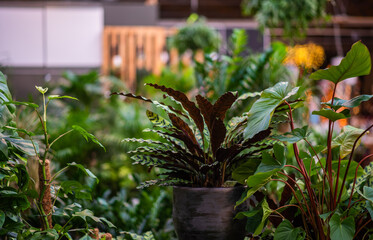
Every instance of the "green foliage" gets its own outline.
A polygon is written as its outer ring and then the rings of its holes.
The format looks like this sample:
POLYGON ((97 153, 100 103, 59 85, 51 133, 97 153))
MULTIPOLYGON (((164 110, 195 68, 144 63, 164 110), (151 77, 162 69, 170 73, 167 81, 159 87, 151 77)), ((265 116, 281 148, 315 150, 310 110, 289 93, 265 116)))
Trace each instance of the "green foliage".
MULTIPOLYGON (((268 220, 275 229, 274 234, 274 239, 362 239, 369 234, 372 227, 370 212, 372 212, 371 204, 373 193, 371 185, 372 163, 363 169, 361 165, 373 156, 372 154, 360 159, 355 154, 357 148, 363 135, 373 127, 373 124, 364 130, 349 126, 344 127, 338 135, 333 135, 334 123, 339 120, 350 117, 348 109, 341 110, 340 108, 345 107, 351 108, 356 107, 362 102, 371 99, 371 95, 362 95, 350 100, 334 99, 336 86, 346 78, 369 74, 370 70, 370 55, 367 49, 362 43, 358 42, 353 45, 350 51, 339 66, 315 72, 310 76, 318 80, 324 78, 334 83, 333 98, 329 101, 323 104, 323 109, 312 113, 329 118, 329 125, 326 139, 317 139, 318 144, 323 141, 323 145, 313 147, 312 130, 306 126, 302 128, 294 128, 293 109, 290 103, 286 108, 277 107, 277 112, 287 112, 292 132, 273 136, 274 139, 289 143, 289 151, 286 159, 283 154, 287 151, 281 145, 275 144, 272 150, 262 153, 262 160, 255 173, 247 178, 246 182, 248 189, 237 204, 241 204, 253 195, 257 197, 263 195, 262 199, 267 201, 270 213, 268 220), (285 220, 279 221, 279 216, 285 220)), ((276 99, 279 103, 290 91, 283 87, 281 93, 273 97, 264 91, 260 99, 255 103, 249 113, 248 121, 250 121, 250 112, 259 120, 265 121, 264 129, 270 125, 272 108, 272 102, 260 100, 268 95, 269 100, 276 99), (262 111, 254 110, 260 103, 262 111)), ((261 235, 257 228, 264 222, 263 216, 261 223, 257 220, 255 229, 250 230, 255 235, 261 235)), ((252 217, 256 214, 248 214, 248 222, 253 223, 252 217)), ((254 125, 247 129, 255 132, 261 129, 256 130, 254 125)), ((268 90, 272 93, 276 93, 276 86, 268 90)))
POLYGON ((360 76, 369 75, 371 68, 371 59, 370 54, 366 46, 359 41, 355 43, 345 57, 338 66, 331 66, 330 68, 323 70, 319 70, 311 74, 310 78, 316 80, 325 79, 337 84, 342 81, 349 78, 360 76))
POLYGON ((228 91, 237 91, 240 96, 248 92, 260 92, 269 87, 281 81, 287 81, 290 73, 282 63, 286 56, 286 48, 284 44, 278 42, 272 43, 271 47, 262 53, 256 54, 248 54, 247 50, 247 35, 244 29, 235 29, 230 39, 230 53, 227 55, 219 55, 216 59, 206 53, 204 63, 196 62, 196 68, 195 66, 197 85, 204 96, 211 100, 215 100, 221 95, 228 91))
POLYGON ((274 87, 264 90, 259 100, 254 103, 248 114, 248 123, 245 130, 245 137, 250 138, 259 132, 264 130, 268 128, 272 117, 277 107, 284 103, 288 98, 297 93, 298 89, 299 88, 289 89, 289 82, 279 82, 274 87))
MULTIPOLYGON (((76 99, 66 96, 52 96, 46 100, 45 95, 49 88, 35 87, 43 95, 42 109, 40 112, 38 104, 28 103, 13 102, 4 77, 0 72, 1 81, 0 86, 3 95, 8 97, 2 98, 1 105, 4 112, 9 111, 8 107, 15 105, 23 105, 31 108, 38 116, 43 130, 44 138, 44 144, 38 144, 32 137, 37 134, 23 129, 18 129, 12 122, 14 115, 2 124, 11 126, 3 126, 0 134, 1 142, 1 150, 2 154, 0 163, 1 167, 0 176, 0 236, 9 239, 59 239, 66 235, 71 240, 70 232, 75 232, 88 233, 90 225, 87 221, 87 217, 97 222, 106 224, 110 227, 114 227, 110 222, 105 219, 95 217, 89 210, 75 209, 68 214, 62 215, 65 219, 65 225, 55 224, 54 229, 52 226, 52 220, 45 214, 57 215, 50 211, 54 206, 57 213, 61 206, 55 205, 57 198, 63 203, 72 193, 76 198, 87 199, 91 199, 90 188, 76 181, 62 181, 60 185, 56 184, 55 179, 70 166, 68 166, 58 172, 51 178, 47 161, 47 157, 50 158, 49 151, 51 146, 62 137, 73 130, 69 131, 57 137, 53 141, 49 141, 47 121, 47 108, 51 100, 65 98, 76 99), (40 173, 35 176, 39 182, 39 192, 35 191, 35 180, 30 177, 29 172, 33 170, 28 169, 24 163, 29 155, 35 158, 40 173), (76 217, 79 217, 84 223, 85 227, 76 231, 73 227, 79 226, 74 223, 76 217), (26 140, 18 136, 18 131, 24 134, 30 139, 26 140), (47 188, 55 190, 52 203, 52 197, 47 188), (40 222, 30 222, 34 218, 40 218, 40 222), (34 216, 30 213, 34 210, 38 213, 34 216), (38 147, 43 145, 43 150, 38 147), (50 212, 46 212, 48 208, 50 212)), ((82 170, 91 177, 95 177, 89 170, 85 169, 82 165, 73 163, 71 166, 75 166, 82 170)), ((100 144, 94 136, 80 129, 79 130, 98 144, 100 144)))
POLYGON ((193 13, 188 19, 186 25, 179 29, 178 33, 173 36, 170 40, 171 46, 177 49, 180 54, 190 50, 194 53, 199 50, 203 50, 203 52, 210 52, 217 51, 220 45, 220 37, 217 31, 207 26, 205 22, 205 19, 193 13))
MULTIPOLYGON (((161 144, 154 142, 146 141, 151 145, 147 147, 141 147, 134 151, 137 155, 133 156, 135 163, 163 169, 160 180, 151 182, 166 185, 185 185, 205 187, 218 187, 223 185, 225 181, 230 179, 234 168, 239 163, 245 162, 252 158, 260 158, 260 148, 269 147, 263 140, 270 134, 270 130, 264 128, 247 138, 243 137, 243 131, 239 128, 231 128, 228 132, 224 121, 226 113, 237 99, 236 95, 230 92, 225 93, 213 104, 200 95, 195 96, 198 106, 188 99, 184 93, 162 86, 154 84, 147 84, 166 93, 165 98, 171 98, 183 107, 179 110, 160 102, 155 102, 168 108, 162 107, 168 116, 169 121, 148 110, 148 117, 154 126, 154 130, 165 142, 161 144)), ((153 103, 154 101, 133 94, 115 93, 116 94, 153 103)), ((245 118, 240 124, 247 124, 245 118)), ((139 142, 144 141, 139 138, 139 142)))
POLYGON ((268 28, 272 29, 282 27, 284 30, 283 36, 287 38, 305 37, 309 23, 316 20, 326 18, 326 8, 327 0, 245 0, 241 3, 243 14, 246 15, 255 16, 255 18, 258 22, 261 30, 268 28))

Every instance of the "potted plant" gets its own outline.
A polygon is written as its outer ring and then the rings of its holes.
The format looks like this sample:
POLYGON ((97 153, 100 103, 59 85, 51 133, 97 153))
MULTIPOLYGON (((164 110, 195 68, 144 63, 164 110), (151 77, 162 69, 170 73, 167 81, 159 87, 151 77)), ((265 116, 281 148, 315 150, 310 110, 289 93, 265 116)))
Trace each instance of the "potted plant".
MULTIPOLYGON (((274 228, 274 239, 307 239, 334 240, 371 239, 372 230, 373 204, 372 171, 373 163, 368 164, 363 170, 362 164, 372 160, 373 154, 358 158, 355 153, 361 139, 373 126, 371 125, 365 129, 360 129, 350 126, 345 126, 337 136, 333 135, 336 122, 341 119, 346 119, 350 117, 350 109, 359 106, 361 102, 370 100, 373 95, 361 95, 348 100, 335 97, 336 89, 339 83, 346 79, 369 74, 371 69, 371 58, 368 50, 364 44, 357 41, 338 66, 332 66, 327 69, 314 72, 310 77, 316 80, 325 79, 331 81, 334 86, 332 98, 326 102, 322 103, 322 109, 312 113, 329 119, 326 143, 320 146, 313 146, 307 126, 300 128, 295 128, 290 104, 287 109, 291 132, 275 137, 276 139, 289 143, 292 147, 293 155, 287 163, 284 154, 285 147, 274 148, 274 154, 269 152, 263 153, 263 160, 256 173, 247 179, 248 188, 244 196, 238 204, 260 190, 264 190, 258 206, 236 216, 241 219, 245 215, 251 223, 250 228, 253 235, 265 235, 264 228, 269 221, 274 228), (272 200, 275 195, 269 189, 261 188, 272 182, 279 182, 283 184, 278 195, 279 200, 272 200), (298 147, 304 142, 304 147, 298 147)), ((250 128, 246 130, 250 133, 254 133, 250 128)))
POLYGON ((132 151, 134 163, 162 169, 159 179, 145 182, 142 186, 147 186, 155 184, 174 186, 173 191, 174 202, 173 211, 173 217, 178 239, 245 239, 245 222, 233 219, 235 212, 233 207, 245 188, 241 186, 228 187, 231 180, 241 178, 242 172, 253 171, 259 164, 261 151, 272 147, 272 143, 265 140, 271 133, 269 122, 274 113, 281 111, 283 101, 296 93, 286 91, 288 84, 283 82, 262 93, 271 95, 279 89, 285 90, 276 95, 278 99, 273 99, 268 115, 263 118, 256 119, 251 123, 255 129, 258 124, 263 128, 255 134, 244 137, 244 128, 248 124, 246 114, 231 119, 226 125, 224 121, 226 113, 238 99, 237 95, 231 92, 225 93, 213 104, 200 95, 195 96, 197 104, 189 100, 184 93, 156 84, 146 84, 165 93, 164 97, 176 103, 175 107, 162 102, 155 101, 128 93, 112 93, 152 103, 166 113, 169 120, 151 111, 147 110, 147 116, 155 128, 145 130, 157 134, 165 141, 158 141, 138 139, 125 139, 125 141, 143 143, 148 144, 132 151))

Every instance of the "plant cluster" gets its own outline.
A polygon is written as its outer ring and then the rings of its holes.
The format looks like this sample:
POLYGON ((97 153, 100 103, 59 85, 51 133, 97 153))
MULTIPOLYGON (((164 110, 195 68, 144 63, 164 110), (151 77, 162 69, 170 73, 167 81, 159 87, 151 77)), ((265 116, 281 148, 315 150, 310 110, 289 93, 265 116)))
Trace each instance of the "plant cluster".
POLYGON ((41 110, 37 104, 26 102, 13 101, 4 75, 0 72, 1 110, 2 115, 1 122, 1 158, 0 205, 0 235, 10 239, 60 239, 65 238, 72 239, 71 233, 79 233, 88 236, 90 232, 91 220, 98 223, 105 223, 110 227, 114 227, 109 221, 104 218, 94 216, 92 212, 75 203, 68 205, 60 204, 65 198, 90 199, 90 188, 74 180, 57 182, 58 176, 69 168, 74 167, 84 172, 88 176, 98 180, 89 170, 74 162, 67 165, 53 175, 51 171, 51 147, 60 139, 73 131, 79 132, 86 140, 90 140, 103 147, 93 135, 76 125, 70 130, 51 141, 48 134, 47 111, 49 103, 56 99, 77 99, 67 96, 51 95, 46 99, 45 95, 47 88, 35 87, 42 94, 43 100, 41 110), (35 134, 24 129, 19 129, 13 121, 15 109, 15 105, 22 105, 32 108, 38 116, 44 138, 41 144, 33 138, 35 134), (31 170, 26 167, 27 161, 36 161, 38 169, 37 179, 31 178, 29 174, 31 170), (23 212, 35 206, 40 221, 27 217, 23 212), (18 131, 28 136, 27 140, 19 137, 18 131), (52 218, 60 218, 57 224, 52 218), (31 155, 32 159, 28 159, 31 155))
POLYGON ((246 15, 255 16, 255 18, 258 22, 261 30, 267 28, 271 29, 281 27, 284 29, 283 36, 289 38, 304 37, 308 28, 309 23, 313 21, 326 18, 326 10, 327 0, 245 0, 241 3, 243 14, 246 15))
POLYGON ((144 187, 155 184, 168 185, 184 185, 196 187, 221 187, 228 181, 240 176, 239 171, 242 171, 242 165, 253 168, 259 164, 260 152, 271 147, 273 142, 262 141, 271 134, 270 119, 275 113, 279 114, 283 109, 283 102, 296 92, 287 92, 288 84, 283 82, 275 86, 283 91, 274 94, 270 91, 264 92, 272 101, 270 105, 266 105, 267 109, 257 108, 247 114, 257 116, 251 123, 245 115, 230 119, 228 124, 224 123, 226 113, 239 97, 231 92, 225 93, 213 104, 200 95, 195 96, 198 106, 188 99, 184 93, 166 87, 153 84, 148 85, 165 93, 164 97, 168 98, 177 104, 179 108, 129 93, 113 93, 123 96, 149 102, 164 110, 170 120, 168 120, 153 112, 147 111, 148 118, 153 123, 154 129, 148 129, 144 131, 157 133, 165 142, 140 139, 126 139, 124 141, 144 143, 150 146, 140 147, 131 152, 135 164, 142 164, 151 168, 156 167, 164 170, 160 173, 161 179, 145 182, 144 187), (252 124, 252 131, 259 130, 254 134, 248 134, 244 137, 243 127, 252 124))
MULTIPOLYGON (((287 111, 291 132, 272 137, 291 145, 294 152, 294 162, 286 162, 285 147, 281 145, 275 145, 272 151, 263 152, 261 163, 255 173, 246 179, 248 189, 238 204, 254 195, 260 203, 257 207, 249 211, 240 213, 237 217, 248 217, 248 230, 255 235, 264 235, 269 232, 261 233, 269 221, 275 230, 273 239, 368 239, 371 234, 373 213, 372 208, 373 199, 372 176, 372 163, 363 169, 361 165, 373 156, 372 154, 356 160, 355 152, 360 143, 361 139, 373 125, 364 130, 349 126, 344 127, 339 135, 333 138, 333 131, 338 120, 350 118, 350 109, 359 106, 361 102, 368 101, 373 95, 361 95, 349 100, 340 99, 335 96, 336 88, 340 82, 348 78, 370 74, 371 64, 369 50, 360 42, 356 42, 340 64, 327 69, 314 72, 310 77, 316 80, 325 79, 330 81, 334 84, 333 95, 330 101, 324 102, 321 110, 312 113, 327 118, 329 121, 326 144, 319 146, 315 146, 308 140, 309 134, 307 126, 300 128, 295 128, 292 114, 293 109, 289 103, 287 111), (274 195, 266 186, 274 181, 283 185, 281 194, 278 200, 272 199, 274 195), (299 149, 297 144, 301 141, 305 141, 309 148, 299 149)), ((253 106, 263 103, 265 107, 265 97, 263 93, 261 97, 253 106)), ((251 132, 250 124, 245 130, 251 132)), ((248 121, 255 116, 251 115, 248 121)))

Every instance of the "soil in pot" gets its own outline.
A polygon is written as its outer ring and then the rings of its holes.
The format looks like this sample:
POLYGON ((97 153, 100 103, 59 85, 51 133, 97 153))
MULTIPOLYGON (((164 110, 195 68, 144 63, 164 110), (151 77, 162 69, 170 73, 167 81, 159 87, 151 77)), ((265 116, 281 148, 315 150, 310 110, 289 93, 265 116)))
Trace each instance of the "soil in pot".
POLYGON ((245 219, 239 220, 233 219, 237 212, 244 210, 244 205, 234 210, 235 203, 239 200, 244 190, 244 186, 228 188, 202 188, 180 187, 174 187, 173 192, 173 219, 177 235, 179 240, 243 240, 245 236, 245 219))

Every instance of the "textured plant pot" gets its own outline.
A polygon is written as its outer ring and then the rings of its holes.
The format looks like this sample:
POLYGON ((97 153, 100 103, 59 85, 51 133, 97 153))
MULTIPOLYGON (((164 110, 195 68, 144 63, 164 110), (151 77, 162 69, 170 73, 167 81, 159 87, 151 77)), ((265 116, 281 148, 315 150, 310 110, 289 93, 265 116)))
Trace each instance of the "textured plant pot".
POLYGON ((245 236, 245 219, 240 220, 234 219, 235 214, 239 211, 245 210, 243 205, 238 209, 234 210, 235 203, 239 200, 244 190, 244 187, 222 188, 202 188, 180 187, 173 187, 173 219, 176 232, 179 240, 243 240, 245 236))

